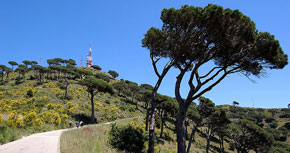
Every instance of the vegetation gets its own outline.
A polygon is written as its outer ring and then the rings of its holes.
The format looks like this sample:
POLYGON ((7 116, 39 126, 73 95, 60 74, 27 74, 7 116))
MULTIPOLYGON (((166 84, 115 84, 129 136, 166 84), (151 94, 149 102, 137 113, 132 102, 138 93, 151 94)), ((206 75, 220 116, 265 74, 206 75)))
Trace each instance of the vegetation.
POLYGON ((232 106, 227 105, 217 106, 208 98, 201 96, 216 86, 227 76, 234 73, 241 73, 247 77, 254 76, 260 76, 261 72, 268 68, 273 69, 281 69, 288 64, 288 58, 272 35, 266 32, 258 32, 253 21, 237 10, 224 9, 215 5, 209 5, 204 8, 187 6, 177 9, 163 9, 161 16, 163 23, 162 29, 152 27, 147 32, 142 42, 143 47, 149 49, 150 56, 155 74, 158 78, 154 86, 145 83, 140 85, 129 80, 115 79, 120 75, 115 71, 101 72, 101 67, 94 64, 91 68, 76 67, 76 62, 72 59, 53 58, 47 60, 48 67, 41 66, 35 61, 24 60, 19 66, 15 61, 8 61, 12 68, 0 64, 1 83, 0 88, 0 144, 5 143, 31 133, 68 127, 68 120, 82 121, 86 124, 93 123, 100 123, 128 118, 110 126, 106 124, 92 125, 79 129, 66 132, 61 136, 61 152, 149 152, 176 152, 180 153, 201 152, 239 152, 243 153, 252 152, 289 152, 290 108, 278 109, 244 108, 239 106, 239 102, 234 101, 232 106), (168 72, 171 68, 176 68, 178 73, 174 90, 175 98, 159 94, 158 90, 168 72), (188 83, 189 89, 185 98, 181 97, 180 86, 185 79, 188 73, 188 83), (199 73, 206 64, 214 65, 209 71, 204 74, 199 73), (127 119, 138 116, 138 119, 127 119), (166 60, 165 66, 160 65, 166 60), (13 66, 18 66, 13 72, 13 66))
MULTIPOLYGON (((276 69, 281 69, 288 64, 288 57, 283 51, 280 46, 279 41, 275 40, 273 35, 266 32, 258 32, 254 22, 237 10, 224 9, 222 7, 211 4, 203 8, 190 6, 186 5, 179 9, 169 8, 171 9, 163 9, 161 15, 161 19, 163 23, 162 28, 158 29, 153 27, 148 30, 142 42, 143 46, 149 49, 151 58, 155 72, 159 79, 157 84, 161 84, 162 79, 168 70, 173 67, 178 69, 179 73, 176 77, 175 92, 175 96, 179 106, 178 112, 176 116, 176 127, 178 146, 178 153, 186 153, 186 115, 191 103, 210 90, 218 84, 227 76, 234 73, 240 73, 248 77, 251 75, 259 76, 262 71, 267 68, 276 69), (190 75, 188 82, 189 90, 185 99, 181 97, 180 86, 186 73, 190 75), (161 59, 165 59, 168 61, 166 65, 163 69, 163 75, 158 74, 156 63, 161 59), (201 69, 210 62, 216 64, 209 71, 204 74, 199 73, 201 69)), ((154 153, 154 134, 149 135, 149 153, 154 153)), ((152 109, 151 122, 152 123, 150 129, 153 134, 154 130, 154 109, 152 109)), ((154 108, 154 98, 152 98, 151 104, 154 108)))

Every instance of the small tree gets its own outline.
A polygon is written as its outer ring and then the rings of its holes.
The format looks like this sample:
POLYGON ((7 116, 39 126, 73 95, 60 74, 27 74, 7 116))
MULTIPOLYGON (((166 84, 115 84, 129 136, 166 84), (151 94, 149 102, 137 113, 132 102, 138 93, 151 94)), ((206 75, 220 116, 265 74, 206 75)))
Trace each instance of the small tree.
POLYGON ((149 84, 141 84, 140 87, 142 89, 149 90, 153 90, 153 86, 149 84))
POLYGON ((232 125, 231 126, 231 130, 230 132, 233 143, 238 152, 239 153, 247 153, 251 150, 255 151, 256 152, 267 152, 271 147, 274 141, 274 140, 273 136, 268 133, 262 128, 258 126, 254 123, 247 120, 242 120, 242 119, 237 121, 232 125))
POLYGON ((118 77, 119 75, 116 71, 110 70, 108 72, 114 79, 118 77))
POLYGON ((18 65, 18 63, 14 61, 10 61, 8 62, 12 67, 12 71, 14 71, 13 67, 16 65, 18 65))
POLYGON ((32 63, 32 62, 27 60, 22 61, 23 65, 24 63, 27 68, 28 66, 33 64, 32 63))
POLYGON ((233 106, 235 106, 239 105, 239 102, 233 101, 233 106))
POLYGON ((2 81, 4 81, 4 74, 7 68, 5 65, 0 65, 0 70, 2 81))
POLYGON ((97 93, 102 92, 107 92, 111 94, 113 94, 113 89, 111 85, 110 85, 106 82, 102 80, 92 77, 88 76, 90 77, 86 77, 83 81, 79 81, 81 82, 79 83, 87 88, 88 95, 91 102, 91 123, 96 123, 95 117, 94 98, 97 93))
POLYGON ((31 61, 31 65, 37 65, 39 63, 36 61, 31 61))
POLYGON ((99 66, 97 65, 93 65, 90 67, 96 70, 101 71, 103 69, 99 66))
POLYGON ((109 141, 108 141, 111 146, 119 150, 124 151, 127 153, 142 153, 146 139, 143 129, 139 126, 133 123, 130 123, 129 125, 121 127, 122 126, 117 126, 116 124, 112 124, 111 130, 109 132, 109 141))

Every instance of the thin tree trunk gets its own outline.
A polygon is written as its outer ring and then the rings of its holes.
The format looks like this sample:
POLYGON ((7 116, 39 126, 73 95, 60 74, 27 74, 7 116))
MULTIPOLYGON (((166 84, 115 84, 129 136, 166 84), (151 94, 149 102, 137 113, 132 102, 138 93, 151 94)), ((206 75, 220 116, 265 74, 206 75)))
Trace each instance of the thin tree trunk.
POLYGON ((148 153, 154 153, 154 140, 155 136, 154 132, 155 124, 155 108, 156 110, 155 97, 157 92, 160 86, 163 79, 169 70, 173 65, 173 63, 171 63, 164 68, 161 75, 158 72, 156 65, 156 62, 159 60, 155 61, 154 62, 153 57, 151 54, 150 56, 154 69, 155 72, 158 77, 158 80, 156 84, 155 85, 154 89, 152 90, 151 101, 150 99, 151 107, 150 121, 149 138, 148 153))
POLYGON ((207 142, 206 149, 206 153, 209 153, 210 143, 210 136, 207 136, 207 142))
POLYGON ((165 118, 166 114, 165 116, 166 113, 167 112, 161 114, 163 114, 161 117, 161 128, 160 137, 161 139, 163 135, 163 131, 165 122, 165 118))
POLYGON ((223 153, 224 151, 224 145, 223 141, 224 143, 224 139, 221 135, 220 140, 220 153, 223 153))
POLYGON ((90 99, 91 97, 91 105, 92 109, 91 116, 91 122, 92 124, 96 123, 95 117, 94 112, 95 114, 94 105, 94 93, 92 92, 90 92, 91 96, 90 99))
POLYGON ((197 129, 197 126, 194 126, 191 133, 189 140, 187 149, 187 153, 191 152, 190 151, 192 141, 194 141, 194 136, 197 129))
POLYGON ((6 81, 9 81, 9 73, 5 73, 7 74, 6 79, 6 81))
POLYGON ((155 143, 154 145, 155 134, 154 132, 155 128, 155 111, 156 107, 155 102, 155 93, 152 93, 151 104, 152 104, 151 111, 150 127, 149 128, 149 140, 148 153, 154 153, 154 147, 155 143))
POLYGON ((67 98, 68 94, 68 89, 69 83, 66 77, 65 79, 66 84, 65 89, 66 89, 65 92, 65 98, 67 98))
POLYGON ((146 126, 145 124, 146 128, 145 126, 145 131, 148 131, 149 121, 150 109, 148 108, 147 107, 146 118, 145 122, 146 126))
POLYGON ((176 122, 176 127, 177 137, 178 147, 177 149, 178 153, 186 153, 186 144, 185 133, 186 135, 185 129, 186 131, 185 122, 185 112, 182 107, 178 109, 180 110, 179 111, 177 115, 176 122))

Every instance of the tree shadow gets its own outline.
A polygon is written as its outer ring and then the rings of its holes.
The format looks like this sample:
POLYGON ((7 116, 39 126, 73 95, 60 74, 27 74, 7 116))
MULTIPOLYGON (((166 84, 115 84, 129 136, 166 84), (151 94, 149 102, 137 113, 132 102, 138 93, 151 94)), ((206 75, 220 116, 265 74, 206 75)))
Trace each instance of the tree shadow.
POLYGON ((71 117, 73 118, 77 121, 83 121, 85 125, 86 124, 90 124, 91 122, 91 117, 84 114, 75 114, 71 117))

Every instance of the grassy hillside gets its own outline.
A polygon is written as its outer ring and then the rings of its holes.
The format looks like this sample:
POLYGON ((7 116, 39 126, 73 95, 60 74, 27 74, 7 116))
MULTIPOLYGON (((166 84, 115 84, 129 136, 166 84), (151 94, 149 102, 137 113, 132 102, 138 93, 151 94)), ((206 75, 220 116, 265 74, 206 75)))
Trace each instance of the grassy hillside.
MULTIPOLYGON (((150 100, 153 87, 147 84, 138 84, 128 80, 116 79, 117 74, 112 75, 108 73, 102 72, 100 66, 95 66, 96 69, 78 68, 71 65, 63 66, 56 64, 47 68, 39 66, 29 68, 23 65, 15 72, 9 72, 1 73, 0 90, 0 144, 6 143, 32 133, 62 128, 67 128, 70 120, 74 123, 81 120, 86 124, 90 123, 91 108, 90 95, 88 92, 88 87, 84 86, 83 81, 87 78, 92 78, 102 80, 101 82, 113 89, 113 93, 97 92, 94 98, 95 118, 98 123, 108 122, 127 118, 138 117, 138 120, 132 120, 140 127, 136 130, 147 136, 145 141, 143 150, 148 149, 148 131, 146 131, 146 117, 149 113, 150 107, 150 100)), ((237 139, 240 134, 246 133, 252 139, 246 140, 248 144, 263 145, 266 149, 271 151, 276 150, 283 153, 289 151, 290 140, 289 136, 290 116, 290 109, 286 108, 280 109, 245 108, 237 106, 228 106, 230 105, 216 106, 207 98, 201 97, 200 102, 204 99, 204 105, 200 105, 192 104, 189 109, 186 120, 188 142, 192 129, 196 129, 194 140, 192 143, 191 152, 204 152, 208 142, 210 142, 209 148, 210 152, 220 152, 220 148, 224 147, 224 152, 235 152, 241 143, 237 139), (256 138, 261 138, 252 142, 248 142, 256 138), (210 136, 209 130, 214 130, 210 136), (224 123, 220 123, 222 119, 224 123), (265 144, 258 144, 261 142, 265 144)), ((119 152, 106 141, 112 136, 109 136, 111 126, 107 125, 105 126, 90 126, 83 129, 68 131, 61 139, 63 152, 119 152), (83 144, 88 150, 79 150, 71 146, 76 143, 77 139, 81 139, 83 144)), ((156 140, 155 150, 158 152, 165 152, 167 153, 176 152, 177 145, 175 127, 175 119, 178 108, 176 99, 165 95, 157 94, 155 99, 156 103, 156 140)), ((129 125, 127 120, 126 120, 120 124, 129 125)), ((55 58, 50 63, 57 63, 55 58)), ((253 145, 251 148, 247 150, 253 150, 253 145)), ((93 90, 98 91, 98 87, 93 90)), ((137 127, 133 126, 131 130, 137 127)))
MULTIPOLYGON (((245 108, 237 106, 221 105, 223 106, 216 106, 226 109, 229 116, 231 120, 246 119, 250 120, 257 123, 257 119, 260 119, 262 124, 260 126, 267 130, 268 132, 273 134, 276 141, 273 146, 272 151, 283 152, 284 151, 288 152, 290 148, 289 132, 285 141, 283 137, 284 136, 280 130, 285 124, 290 121, 286 116, 290 114, 288 109, 272 109, 250 108, 245 108), (277 122, 277 126, 272 126, 273 122, 277 122), (272 122, 269 122, 270 118, 276 120, 271 120, 272 122), (280 150, 282 145, 283 151, 280 150)), ((108 143, 109 132, 112 127, 108 125, 103 126, 91 126, 76 130, 68 131, 62 135, 61 140, 61 152, 65 153, 68 152, 108 152, 113 153, 122 152, 115 149, 108 143), (72 147, 75 141, 81 141, 85 147, 72 147), (92 135, 87 133, 93 133, 92 135)), ((174 131, 174 124, 172 121, 168 121, 162 138, 160 138, 160 123, 157 124, 156 135, 156 142, 155 151, 163 153, 176 153, 177 147, 176 135, 174 131)), ((205 152, 206 141, 206 137, 205 132, 206 128, 202 127, 201 126, 195 136, 195 140, 192 145, 191 150, 192 153, 201 153, 205 152)), ((219 153, 219 141, 216 135, 212 140, 210 152, 219 153)), ((225 137, 224 148, 225 148, 224 152, 236 152, 236 150, 231 149, 230 139, 225 137)), ((140 124, 144 126, 144 120, 140 119, 138 120, 134 120, 136 124, 140 124)), ((116 123, 120 125, 128 124, 128 122, 116 123)), ((148 142, 145 142, 145 151, 148 146, 148 142)), ((190 130, 192 125, 189 125, 188 133, 190 134, 190 130)))
MULTIPOLYGON (((33 71, 30 71, 25 74, 25 78, 20 81, 16 80, 19 74, 15 72, 9 73, 9 79, 0 85, 0 144, 9 142, 17 139, 24 135, 27 135, 33 133, 62 128, 67 128, 69 120, 73 120, 74 124, 76 120, 82 120, 87 125, 90 121, 91 105, 89 101, 88 94, 85 87, 79 84, 80 79, 73 79, 69 80, 68 93, 68 97, 64 98, 65 92, 65 83, 64 79, 59 79, 55 80, 47 79, 40 83, 38 79, 34 77, 35 75, 33 71)), ((96 113, 95 116, 98 122, 111 121, 118 119, 126 118, 140 115, 140 111, 135 109, 135 104, 129 101, 130 97, 121 97, 116 94, 111 95, 107 93, 99 92, 94 99, 96 113)), ((101 73, 109 77, 107 73, 100 72, 96 70, 89 70, 94 74, 101 73)), ((109 84, 120 81, 111 78, 109 84)))

